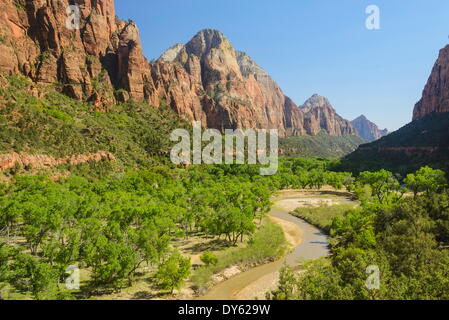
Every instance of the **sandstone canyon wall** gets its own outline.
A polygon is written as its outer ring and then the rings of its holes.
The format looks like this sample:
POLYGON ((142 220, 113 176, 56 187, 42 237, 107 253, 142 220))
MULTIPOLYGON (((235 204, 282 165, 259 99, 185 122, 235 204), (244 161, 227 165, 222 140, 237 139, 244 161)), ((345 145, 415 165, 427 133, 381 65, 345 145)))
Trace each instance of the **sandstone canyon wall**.
POLYGON ((126 22, 116 18, 113 0, 39 0, 1 0, 2 10, 0 24, 0 72, 12 74, 20 73, 40 84, 57 84, 64 93, 76 99, 90 102, 105 111, 116 102, 131 99, 138 101, 146 101, 149 105, 157 107, 165 103, 186 119, 200 121, 206 126, 219 129, 253 128, 278 129, 281 136, 289 136, 310 134, 315 135, 324 130, 331 135, 357 134, 351 123, 338 116, 328 102, 308 108, 300 108, 284 94, 275 81, 244 52, 236 51, 226 37, 216 30, 203 30, 185 45, 178 44, 166 51, 156 62, 148 63, 143 53, 138 27, 131 21, 126 22), (81 12, 80 29, 71 29, 66 26, 68 15, 66 11, 69 4, 79 5, 81 12))
POLYGON ((434 66, 428 81, 423 92, 422 99, 416 104, 413 116, 413 120, 418 120, 432 113, 444 113, 449 112, 449 45, 440 50, 439 56, 434 66))
POLYGON ((305 123, 308 128, 311 135, 316 135, 323 130, 328 134, 332 136, 349 135, 357 135, 357 132, 349 121, 344 119, 336 113, 335 109, 333 108, 328 99, 317 94, 315 94, 305 102, 301 108, 305 115, 305 123))

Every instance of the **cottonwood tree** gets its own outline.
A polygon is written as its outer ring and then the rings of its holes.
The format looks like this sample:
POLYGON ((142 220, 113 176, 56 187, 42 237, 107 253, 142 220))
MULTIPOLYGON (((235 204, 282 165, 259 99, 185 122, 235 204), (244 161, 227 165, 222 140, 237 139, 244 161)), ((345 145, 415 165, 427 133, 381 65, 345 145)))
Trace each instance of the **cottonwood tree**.
POLYGON ((155 276, 158 282, 160 287, 165 290, 169 290, 172 295, 176 288, 179 290, 191 273, 191 266, 190 259, 186 258, 183 258, 179 252, 175 250, 175 252, 171 254, 169 258, 162 263, 159 267, 157 272, 155 276))
POLYGON ((427 166, 420 169, 414 174, 409 174, 404 181, 408 189, 413 192, 415 200, 419 192, 425 192, 428 197, 431 193, 439 191, 444 188, 447 184, 447 180, 444 172, 440 170, 436 170, 427 166))
POLYGON ((371 189, 372 195, 381 203, 391 201, 395 201, 398 199, 392 199, 397 192, 400 191, 400 185, 398 181, 391 172, 385 170, 381 170, 377 172, 362 172, 356 182, 360 185, 369 185, 371 189))

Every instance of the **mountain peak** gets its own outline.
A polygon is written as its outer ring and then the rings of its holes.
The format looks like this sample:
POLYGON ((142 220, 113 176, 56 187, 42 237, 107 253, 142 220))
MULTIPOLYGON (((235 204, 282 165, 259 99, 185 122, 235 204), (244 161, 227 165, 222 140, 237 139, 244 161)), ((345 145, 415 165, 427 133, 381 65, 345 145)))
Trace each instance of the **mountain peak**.
POLYGON ((423 92, 421 100, 415 105, 413 116, 413 120, 418 120, 430 114, 435 113, 440 114, 449 112, 449 45, 440 50, 439 56, 433 68, 423 92))
POLYGON ((214 29, 203 29, 196 34, 186 45, 186 49, 189 54, 193 54, 197 56, 201 56, 208 52, 214 48, 220 48, 224 50, 234 50, 228 39, 219 31, 214 29))
POLYGON ((256 63, 246 52, 240 51, 235 51, 237 62, 240 67, 243 76, 247 77, 249 74, 253 74, 255 78, 261 81, 265 80, 266 81, 273 81, 267 72, 256 63))
POLYGON ((387 129, 383 130, 380 130, 376 124, 367 119, 365 115, 362 115, 357 118, 351 122, 354 127, 357 131, 360 136, 370 142, 377 140, 385 136, 389 133, 387 129))
POLYGON ((303 109, 311 109, 315 108, 328 107, 332 109, 333 111, 333 108, 329 100, 325 97, 318 94, 313 94, 302 106, 303 109))
POLYGON ((220 31, 216 29, 205 28, 197 32, 198 33, 194 36, 209 37, 218 37, 225 38, 224 34, 220 31))
POLYGON ((357 135, 356 131, 348 120, 343 119, 335 110, 327 98, 318 94, 314 94, 299 108, 304 112, 305 122, 310 124, 311 127, 313 127, 312 132, 313 135, 317 135, 323 130, 330 135, 357 135))
POLYGON ((352 121, 353 122, 359 122, 357 121, 364 122, 370 122, 366 116, 362 114, 363 115, 361 115, 352 121))
POLYGON ((219 49, 225 51, 230 52, 234 54, 234 50, 231 44, 227 38, 219 31, 214 29, 203 29, 196 33, 190 41, 185 44, 178 43, 168 49, 159 57, 158 61, 167 62, 172 62, 176 61, 183 52, 188 54, 192 54, 196 56, 201 57, 208 53, 213 49, 219 49))

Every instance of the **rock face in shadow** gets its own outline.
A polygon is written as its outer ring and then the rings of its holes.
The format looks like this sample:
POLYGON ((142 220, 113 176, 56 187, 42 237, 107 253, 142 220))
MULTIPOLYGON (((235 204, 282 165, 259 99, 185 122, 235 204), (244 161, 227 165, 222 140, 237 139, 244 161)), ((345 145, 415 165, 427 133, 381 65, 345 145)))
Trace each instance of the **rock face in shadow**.
POLYGON ((439 56, 434 66, 423 92, 421 100, 416 104, 413 116, 413 120, 418 120, 432 113, 444 113, 449 112, 449 45, 440 50, 439 56))
POLYGON ((255 128, 278 129, 281 136, 289 136, 310 134, 315 135, 324 129, 331 135, 357 134, 350 123, 337 115, 333 109, 327 105, 316 106, 307 111, 300 108, 284 94, 275 81, 244 52, 236 51, 226 37, 217 30, 202 30, 186 44, 177 44, 165 52, 156 62, 148 63, 143 52, 138 28, 133 21, 125 22, 115 17, 114 0, 69 1, 65 0, 3 0, 0 24, 0 72, 11 74, 19 73, 40 84, 57 85, 65 94, 76 99, 90 102, 105 111, 118 101, 134 100, 145 101, 152 106, 158 107, 165 103, 186 119, 200 121, 207 127, 219 129, 255 128), (80 16, 79 28, 73 28, 75 20, 68 3, 78 5, 80 16))
POLYGON ((358 150, 346 157, 343 162, 343 169, 361 171, 385 168, 404 174, 414 171, 425 165, 449 171, 449 52, 449 45, 440 51, 439 57, 432 71, 427 84, 424 89, 422 98, 415 106, 413 117, 413 121, 402 128, 374 142, 360 146, 358 150))
POLYGON ((389 134, 388 129, 380 130, 377 125, 370 121, 363 115, 360 116, 351 122, 353 126, 356 130, 359 136, 370 142, 376 141, 377 140, 389 134))

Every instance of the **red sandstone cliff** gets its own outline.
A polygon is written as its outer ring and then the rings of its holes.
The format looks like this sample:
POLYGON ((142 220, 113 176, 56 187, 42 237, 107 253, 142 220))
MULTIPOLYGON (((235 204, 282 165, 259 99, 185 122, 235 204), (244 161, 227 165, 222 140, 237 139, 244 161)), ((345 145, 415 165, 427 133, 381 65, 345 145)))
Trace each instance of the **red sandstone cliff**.
POLYGON ((191 104, 189 115, 202 120, 210 127, 219 129, 234 128, 256 128, 279 129, 281 135, 306 134, 303 122, 304 116, 292 100, 285 96, 280 88, 265 71, 261 68, 245 53, 236 51, 226 37, 216 30, 203 30, 185 45, 177 44, 162 55, 156 64, 152 64, 153 69, 158 69, 160 64, 168 65, 174 68, 179 65, 188 76, 192 95, 186 95, 181 103, 174 101, 178 95, 172 92, 180 85, 166 88, 167 100, 176 110, 186 102, 191 104))
POLYGON ((423 92, 422 99, 416 104, 413 116, 413 120, 418 120, 431 113, 442 113, 449 112, 449 45, 440 50, 439 56, 434 66, 428 81, 423 92))
POLYGON ((185 45, 179 44, 171 48, 155 63, 148 63, 143 53, 138 27, 132 22, 125 22, 115 17, 114 0, 69 1, 80 6, 81 22, 79 30, 66 27, 68 16, 67 11, 69 0, 1 0, 2 10, 0 24, 0 72, 21 73, 36 82, 47 84, 60 83, 62 91, 73 98, 91 102, 101 108, 110 106, 118 100, 135 99, 157 107, 162 103, 169 104, 174 110, 187 119, 200 121, 209 127, 219 129, 254 128, 279 129, 281 136, 316 134, 323 129, 332 135, 356 134, 350 123, 338 116, 332 108, 321 106, 307 112, 297 107, 293 101, 286 96, 272 78, 245 53, 236 51, 228 40, 217 30, 203 30, 185 45))
POLYGON ((345 120, 337 114, 335 110, 330 103, 328 99, 317 94, 315 94, 305 102, 301 108, 305 115, 305 125, 309 134, 316 135, 323 130, 332 136, 349 135, 357 135, 356 131, 348 120, 345 120))
POLYGON ((70 156, 62 158, 55 158, 47 155, 39 154, 33 155, 20 153, 0 154, 0 171, 5 171, 13 168, 18 165, 22 168, 43 169, 52 167, 63 164, 70 164, 75 165, 85 163, 91 161, 95 162, 106 161, 116 161, 116 158, 110 153, 100 151, 100 152, 89 154, 82 154, 70 156))

